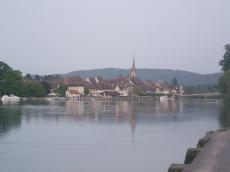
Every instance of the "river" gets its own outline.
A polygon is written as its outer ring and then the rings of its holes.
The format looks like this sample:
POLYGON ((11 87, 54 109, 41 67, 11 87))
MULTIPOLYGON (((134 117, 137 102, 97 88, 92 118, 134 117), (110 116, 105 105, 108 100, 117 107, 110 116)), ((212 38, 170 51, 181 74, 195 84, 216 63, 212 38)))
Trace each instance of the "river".
POLYGON ((224 120, 220 120, 220 112, 221 104, 219 100, 213 100, 205 101, 201 99, 184 99, 180 100, 161 101, 155 100, 139 100, 127 101, 123 100, 91 101, 45 101, 23 102, 16 104, 0 104, 0 171, 5 172, 104 172, 166 172, 171 163, 183 163, 186 151, 190 147, 195 147, 199 138, 205 135, 206 131, 220 129, 224 120))

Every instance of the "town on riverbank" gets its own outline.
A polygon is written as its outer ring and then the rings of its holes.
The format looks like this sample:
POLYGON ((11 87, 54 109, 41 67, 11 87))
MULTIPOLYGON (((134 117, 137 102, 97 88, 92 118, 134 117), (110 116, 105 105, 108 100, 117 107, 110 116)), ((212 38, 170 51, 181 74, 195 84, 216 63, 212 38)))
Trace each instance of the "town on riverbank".
POLYGON ((112 98, 149 97, 174 98, 180 97, 184 93, 183 86, 179 84, 176 77, 172 78, 172 82, 170 83, 164 81, 160 81, 154 82, 149 80, 145 81, 139 79, 137 75, 135 63, 135 59, 133 57, 133 62, 129 77, 121 75, 114 79, 105 79, 101 77, 89 77, 83 78, 78 76, 68 77, 57 75, 48 75, 44 76, 27 74, 23 78, 20 71, 14 70, 5 63, 3 62, 0 63, 2 71, 1 72, 1 77, 5 78, 1 86, 1 100, 19 100, 21 96, 23 99, 27 98, 51 97, 56 98, 64 97, 67 99, 77 99, 90 97, 93 98, 112 98))

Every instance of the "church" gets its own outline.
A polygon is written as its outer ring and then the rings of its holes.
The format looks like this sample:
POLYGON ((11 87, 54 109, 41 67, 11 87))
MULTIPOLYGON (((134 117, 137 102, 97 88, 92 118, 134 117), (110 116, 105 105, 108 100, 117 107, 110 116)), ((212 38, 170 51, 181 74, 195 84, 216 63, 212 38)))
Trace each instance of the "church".
POLYGON ((129 77, 131 81, 132 79, 132 81, 136 79, 137 77, 136 69, 135 64, 135 58, 133 55, 133 64, 131 69, 130 76, 129 77))

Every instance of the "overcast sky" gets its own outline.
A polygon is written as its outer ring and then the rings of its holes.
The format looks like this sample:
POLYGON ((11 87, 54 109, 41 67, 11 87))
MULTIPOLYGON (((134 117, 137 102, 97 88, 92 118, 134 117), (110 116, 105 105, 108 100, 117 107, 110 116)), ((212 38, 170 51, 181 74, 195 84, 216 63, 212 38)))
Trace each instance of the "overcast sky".
POLYGON ((66 73, 75 70, 112 67, 117 68, 130 68, 132 61, 132 55, 135 51, 136 63, 137 68, 164 68, 185 70, 202 73, 212 73, 221 71, 218 63, 224 52, 224 45, 230 42, 230 15, 229 10, 230 4, 230 0, 0 0, 0 61, 6 62, 13 67, 21 70, 24 74, 29 72, 35 74, 66 73))

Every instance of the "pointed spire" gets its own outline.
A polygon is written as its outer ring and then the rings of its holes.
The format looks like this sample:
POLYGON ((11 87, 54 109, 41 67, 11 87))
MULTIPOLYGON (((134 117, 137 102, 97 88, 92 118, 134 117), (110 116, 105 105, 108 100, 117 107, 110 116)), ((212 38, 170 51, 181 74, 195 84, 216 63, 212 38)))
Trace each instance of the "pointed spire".
POLYGON ((135 79, 137 77, 135 63, 135 55, 133 52, 133 63, 130 75, 130 79, 135 79))
POLYGON ((135 53, 133 53, 133 64, 132 68, 135 68, 135 53))

